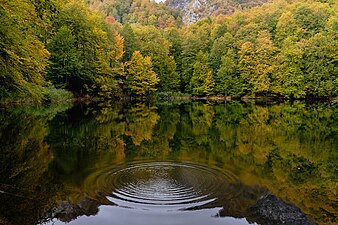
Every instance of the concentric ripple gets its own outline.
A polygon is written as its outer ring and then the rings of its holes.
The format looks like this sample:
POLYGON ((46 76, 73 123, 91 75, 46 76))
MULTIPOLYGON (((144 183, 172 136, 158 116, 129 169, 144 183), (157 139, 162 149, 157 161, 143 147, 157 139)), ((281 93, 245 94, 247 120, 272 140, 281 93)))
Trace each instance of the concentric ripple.
POLYGON ((235 179, 233 175, 199 165, 188 163, 160 162, 148 162, 146 163, 139 163, 117 167, 104 172, 100 174, 96 178, 96 185, 100 186, 100 192, 104 194, 111 202, 122 207, 147 209, 159 207, 167 207, 173 209, 180 209, 197 208, 208 204, 212 204, 224 190, 224 186, 235 179))

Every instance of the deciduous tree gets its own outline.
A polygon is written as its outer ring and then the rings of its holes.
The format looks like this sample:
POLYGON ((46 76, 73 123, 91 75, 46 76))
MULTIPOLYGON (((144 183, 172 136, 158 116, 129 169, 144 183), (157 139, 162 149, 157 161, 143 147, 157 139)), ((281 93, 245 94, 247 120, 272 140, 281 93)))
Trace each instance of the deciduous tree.
POLYGON ((155 85, 159 83, 159 79, 154 71, 153 71, 151 58, 147 56, 143 57, 139 51, 135 51, 128 65, 127 72, 126 84, 128 91, 131 95, 140 96, 144 96, 152 92, 156 91, 155 85))

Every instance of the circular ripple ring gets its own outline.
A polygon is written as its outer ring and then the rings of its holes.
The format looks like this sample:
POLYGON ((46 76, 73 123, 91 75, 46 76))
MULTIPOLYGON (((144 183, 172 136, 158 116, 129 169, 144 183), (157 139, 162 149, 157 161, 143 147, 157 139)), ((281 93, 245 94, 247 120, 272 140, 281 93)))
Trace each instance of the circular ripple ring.
POLYGON ((224 189, 223 188, 229 181, 233 181, 234 177, 232 174, 226 173, 196 164, 188 163, 162 162, 142 162, 140 163, 120 165, 119 167, 109 168, 96 176, 96 183, 98 186, 111 202, 120 206, 134 208, 138 207, 145 208, 153 206, 170 207, 177 207, 181 209, 195 207, 199 207, 206 204, 210 204, 217 199, 217 198, 224 189))

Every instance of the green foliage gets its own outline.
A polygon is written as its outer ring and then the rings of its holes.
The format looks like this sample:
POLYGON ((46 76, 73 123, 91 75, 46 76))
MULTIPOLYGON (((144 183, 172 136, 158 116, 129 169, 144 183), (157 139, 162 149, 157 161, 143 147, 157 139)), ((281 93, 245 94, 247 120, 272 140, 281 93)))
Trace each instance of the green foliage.
POLYGON ((256 45, 250 42, 246 42, 242 45, 240 53, 240 60, 239 64, 241 73, 241 75, 248 83, 248 91, 255 94, 266 93, 270 92, 271 88, 271 82, 274 69, 273 61, 276 49, 271 40, 269 33, 265 31, 261 31, 255 41, 256 45))
POLYGON ((49 69, 49 75, 47 76, 49 79, 51 81, 59 87, 69 88, 69 80, 76 74, 81 70, 82 64, 81 66, 80 54, 77 50, 75 44, 76 40, 74 36, 70 27, 66 26, 61 26, 58 30, 48 46, 50 52, 52 52, 50 59, 52 63, 49 69))
POLYGON ((190 92, 194 95, 200 96, 203 95, 209 95, 213 94, 214 82, 211 69, 209 67, 209 60, 207 55, 201 51, 197 54, 195 63, 193 67, 193 73, 192 77, 190 81, 190 92))
POLYGON ((216 83, 215 81, 216 86, 215 88, 217 92, 218 93, 235 97, 238 97, 242 95, 244 91, 243 82, 242 78, 239 73, 238 69, 238 65, 236 63, 236 55, 234 51, 230 49, 227 53, 227 54, 222 57, 222 63, 218 72, 216 76, 216 83))
POLYGON ((70 90, 81 94, 91 89, 93 85, 100 90, 105 89, 97 86, 101 84, 102 79, 108 81, 110 87, 114 85, 112 73, 112 68, 110 68, 110 58, 107 53, 113 43, 109 43, 106 26, 98 13, 92 12, 82 3, 70 1, 61 8, 57 19, 56 34, 52 39, 50 43, 49 48, 52 54, 51 57, 52 64, 48 76, 57 86, 66 87, 70 90))
POLYGON ((72 93, 64 89, 56 89, 54 86, 50 86, 45 89, 47 89, 46 96, 45 94, 44 100, 50 102, 54 103, 61 102, 66 102, 67 100, 71 100, 73 96, 72 93))
POLYGON ((179 76, 176 70, 176 64, 173 56, 170 56, 170 42, 164 38, 162 34, 155 27, 151 26, 142 27, 134 26, 134 31, 137 38, 135 40, 139 47, 139 51, 145 56, 151 57, 155 73, 159 76, 160 80, 158 87, 160 91, 170 91, 168 90, 177 91, 180 84, 179 76))
POLYGON ((187 29, 182 29, 181 33, 182 43, 181 41, 182 50, 179 65, 182 67, 178 69, 181 71, 181 91, 186 92, 189 90, 190 80, 192 79, 194 67, 196 56, 199 51, 209 52, 211 47, 210 34, 211 24, 205 21, 203 21, 198 24, 185 28, 187 29))
POLYGON ((125 52, 124 57, 123 56, 124 61, 129 61, 131 58, 133 54, 139 47, 138 43, 136 40, 136 36, 132 28, 129 23, 125 23, 121 31, 121 33, 124 39, 125 48, 125 52))
POLYGON ((280 52, 277 57, 277 64, 275 73, 276 77, 275 83, 273 88, 276 93, 280 93, 281 95, 288 96, 296 98, 303 98, 306 96, 305 89, 305 75, 302 70, 303 64, 302 60, 303 54, 304 49, 302 45, 292 40, 292 38, 286 38, 283 42, 280 52))
POLYGON ((235 43, 235 40, 230 33, 225 33, 224 36, 221 37, 215 40, 212 47, 210 54, 211 67, 212 67, 214 74, 216 74, 221 64, 221 58, 225 55, 226 55, 229 50, 232 49, 235 43))
POLYGON ((317 33, 316 35, 309 39, 305 46, 304 53, 304 57, 303 64, 305 68, 304 69, 307 75, 306 87, 306 91, 308 95, 314 95, 320 97, 334 96, 337 95, 338 88, 337 63, 335 57, 337 57, 337 46, 334 42, 333 37, 325 36, 321 33, 317 33))

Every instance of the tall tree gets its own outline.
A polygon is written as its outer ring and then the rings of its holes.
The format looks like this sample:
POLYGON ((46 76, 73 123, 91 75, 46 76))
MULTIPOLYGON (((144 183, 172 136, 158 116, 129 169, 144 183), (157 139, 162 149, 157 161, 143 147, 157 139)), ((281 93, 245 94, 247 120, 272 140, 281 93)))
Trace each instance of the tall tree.
POLYGON ((134 26, 134 31, 137 37, 137 41, 140 45, 139 49, 142 55, 152 57, 153 68, 156 73, 160 78, 160 82, 158 86, 159 91, 177 91, 179 83, 179 76, 176 70, 176 64, 173 57, 170 55, 170 51, 171 43, 167 40, 163 36, 160 31, 153 26, 143 26, 145 27, 138 26, 134 26))
POLYGON ((60 27, 55 35, 49 44, 48 47, 52 54, 50 59, 52 63, 49 69, 49 77, 48 75, 49 80, 53 82, 57 87, 68 88, 68 82, 72 76, 76 75, 78 71, 81 71, 82 64, 80 60, 80 54, 77 50, 75 44, 76 40, 74 36, 70 27, 66 26, 60 27))
POLYGON ((230 33, 225 33, 224 36, 221 37, 215 40, 212 47, 210 54, 211 64, 214 74, 216 74, 221 64, 221 60, 222 56, 226 54, 230 48, 231 50, 235 44, 235 40, 230 33))
POLYGON ((151 58, 147 56, 143 57, 139 51, 135 51, 132 56, 131 60, 128 64, 127 73, 126 84, 129 94, 137 96, 144 96, 152 92, 156 91, 155 85, 159 83, 159 79, 154 71, 153 71, 151 58))
POLYGON ((207 54, 201 51, 197 54, 195 63, 193 66, 193 73, 192 77, 190 81, 190 92, 194 95, 209 95, 213 93, 214 84, 214 80, 212 74, 212 72, 209 66, 209 60, 207 54))
POLYGON ((288 97, 295 98, 301 98, 305 97, 305 87, 306 75, 303 70, 303 60, 304 42, 297 42, 291 37, 287 37, 283 42, 279 53, 276 58, 276 68, 275 75, 276 73, 276 78, 273 84, 273 91, 278 94, 288 97))
POLYGON ((250 90, 253 94, 266 94, 271 91, 271 84, 273 77, 274 65, 272 60, 275 56, 276 52, 276 48, 271 40, 270 35, 267 31, 261 31, 258 36, 256 40, 256 45, 250 42, 246 42, 242 45, 240 53, 240 68, 242 75, 248 82, 250 90))
POLYGON ((129 61, 131 58, 134 52, 139 49, 139 45, 136 39, 136 36, 132 28, 129 23, 125 23, 121 31, 121 35, 122 35, 124 39, 125 49, 125 53, 123 59, 125 61, 129 61))
POLYGON ((181 62, 179 63, 181 66, 181 91, 188 91, 189 87, 190 80, 192 79, 193 72, 193 68, 195 61, 197 55, 199 51, 210 52, 211 46, 210 34, 211 30, 211 25, 209 20, 203 20, 196 24, 189 27, 183 28, 181 32, 182 40, 183 38, 182 45, 181 62))
POLYGON ((217 93, 223 94, 226 95, 224 96, 229 95, 233 97, 238 97, 242 95, 244 90, 243 89, 244 82, 242 78, 238 72, 238 66, 235 52, 231 49, 227 52, 227 54, 222 57, 222 63, 218 72, 216 76, 216 88, 217 93))
POLYGON ((304 69, 307 75, 306 90, 307 94, 317 97, 326 97, 336 95, 338 91, 337 55, 337 43, 334 42, 333 37, 325 36, 321 33, 317 33, 317 34, 308 40, 305 47, 304 54, 303 63, 305 68, 304 69))
POLYGON ((109 38, 107 25, 101 16, 96 12, 91 11, 83 2, 74 1, 70 1, 63 5, 55 22, 55 30, 56 34, 49 43, 48 48, 52 52, 51 60, 52 64, 49 71, 48 76, 57 86, 64 86, 74 92, 81 94, 94 91, 98 92, 102 95, 109 95, 113 93, 113 89, 118 89, 117 84, 114 80, 112 65, 111 51, 113 43, 111 42, 119 40, 109 38))

